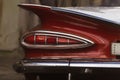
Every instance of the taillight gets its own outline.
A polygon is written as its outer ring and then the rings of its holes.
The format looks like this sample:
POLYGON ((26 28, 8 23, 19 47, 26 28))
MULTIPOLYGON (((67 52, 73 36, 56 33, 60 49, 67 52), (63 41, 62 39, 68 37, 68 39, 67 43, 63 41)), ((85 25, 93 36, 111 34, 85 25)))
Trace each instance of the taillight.
POLYGON ((57 37, 53 36, 47 36, 46 43, 46 45, 51 45, 49 44, 53 45, 56 45, 57 43, 57 37))
POLYGON ((91 41, 82 37, 77 36, 75 35, 58 32, 50 31, 43 31, 39 30, 39 31, 32 32, 25 35, 22 40, 22 45, 26 46, 27 47, 33 48, 48 49, 62 49, 77 48, 82 48, 90 46, 94 44, 95 43, 91 41))
POLYGON ((69 41, 68 40, 70 39, 64 38, 59 37, 58 40, 58 44, 69 44, 69 41))
POLYGON ((34 44, 34 35, 30 35, 28 36, 23 40, 29 44, 34 44))
POLYGON ((34 37, 35 44, 45 44, 46 36, 40 35, 34 35, 35 39, 34 37))
POLYGON ((79 41, 78 41, 70 39, 69 42, 69 44, 79 44, 77 43, 82 44, 84 43, 79 41))

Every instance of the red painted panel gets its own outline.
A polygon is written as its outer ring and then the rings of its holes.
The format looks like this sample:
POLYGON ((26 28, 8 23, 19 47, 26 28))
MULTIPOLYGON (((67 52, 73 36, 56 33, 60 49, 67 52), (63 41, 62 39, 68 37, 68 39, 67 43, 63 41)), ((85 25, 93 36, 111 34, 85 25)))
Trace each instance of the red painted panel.
POLYGON ((113 42, 117 42, 115 41, 120 40, 120 28, 118 25, 103 21, 96 19, 83 16, 81 16, 69 13, 54 11, 53 11, 49 8, 37 6, 21 6, 27 9, 32 11, 38 15, 42 21, 42 27, 39 26, 35 28, 32 29, 35 30, 46 30, 62 32, 72 34, 83 37, 92 41, 95 43, 93 46, 86 48, 82 49, 78 49, 62 50, 50 50, 32 49, 25 49, 26 58, 115 58, 115 56, 111 55, 111 43, 113 42))

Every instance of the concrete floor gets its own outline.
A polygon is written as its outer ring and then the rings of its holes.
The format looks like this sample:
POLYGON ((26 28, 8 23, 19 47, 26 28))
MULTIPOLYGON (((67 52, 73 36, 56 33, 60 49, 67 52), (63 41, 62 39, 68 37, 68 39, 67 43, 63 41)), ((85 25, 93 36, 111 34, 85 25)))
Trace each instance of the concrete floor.
POLYGON ((24 80, 24 76, 21 74, 16 73, 13 69, 12 65, 17 61, 20 59, 21 59, 22 55, 23 54, 19 52, 22 52, 18 50, 14 51, 10 51, 12 52, 8 51, 0 51, 0 80, 24 80))

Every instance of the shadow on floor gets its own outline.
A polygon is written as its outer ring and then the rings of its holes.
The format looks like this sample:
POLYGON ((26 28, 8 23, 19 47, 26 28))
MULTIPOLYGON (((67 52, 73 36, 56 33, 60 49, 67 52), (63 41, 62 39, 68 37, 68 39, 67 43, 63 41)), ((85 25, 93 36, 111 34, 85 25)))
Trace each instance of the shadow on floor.
POLYGON ((13 69, 12 65, 17 61, 22 58, 23 53, 20 52, 22 51, 17 50, 15 51, 10 52, 8 51, 0 51, 0 80, 24 80, 24 76, 21 74, 16 73, 13 69))

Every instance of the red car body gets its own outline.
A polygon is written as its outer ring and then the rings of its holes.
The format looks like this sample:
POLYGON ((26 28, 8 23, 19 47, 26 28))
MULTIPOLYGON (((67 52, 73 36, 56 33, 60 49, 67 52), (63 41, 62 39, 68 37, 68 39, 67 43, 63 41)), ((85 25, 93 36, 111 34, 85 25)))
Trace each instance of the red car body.
POLYGON ((25 52, 25 55, 23 60, 16 64, 15 65, 15 69, 20 72, 25 73, 49 73, 47 72, 54 73, 60 73, 58 72, 67 73, 78 72, 79 69, 96 68, 101 69, 99 68, 109 69, 113 69, 120 68, 119 59, 117 59, 117 56, 113 54, 114 52, 112 48, 113 43, 119 43, 120 39, 120 29, 119 24, 112 22, 112 21, 90 15, 79 12, 53 7, 54 8, 50 7, 36 5, 28 4, 22 4, 18 6, 33 12, 40 17, 41 23, 41 25, 39 25, 30 30, 24 34, 21 40, 21 43, 25 52))

